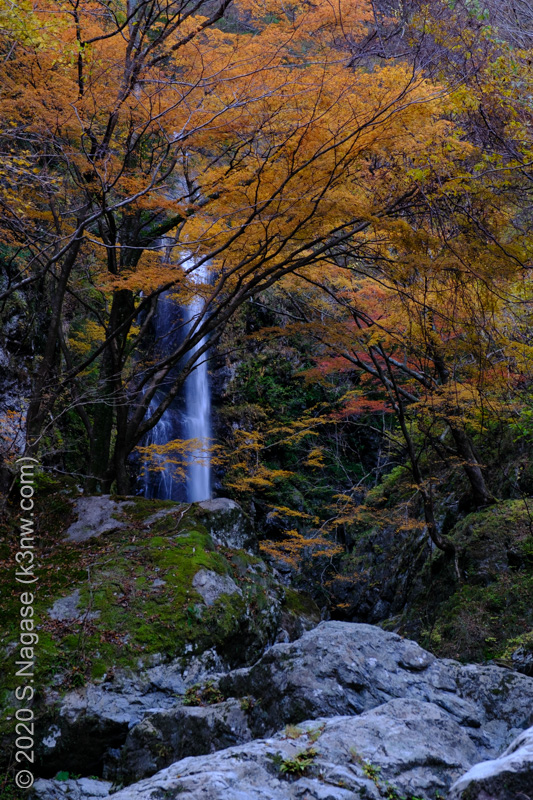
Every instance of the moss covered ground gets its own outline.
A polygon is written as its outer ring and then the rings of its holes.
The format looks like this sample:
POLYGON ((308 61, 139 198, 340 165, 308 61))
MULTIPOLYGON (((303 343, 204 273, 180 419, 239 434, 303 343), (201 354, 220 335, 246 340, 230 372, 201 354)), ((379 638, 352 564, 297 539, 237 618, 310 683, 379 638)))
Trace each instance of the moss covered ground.
MULTIPOLYGON (((137 499, 119 512, 126 527, 80 543, 64 541, 64 531, 72 519, 72 490, 52 488, 39 496, 40 508, 37 523, 38 583, 35 588, 35 609, 39 640, 34 681, 42 695, 48 686, 62 692, 111 675, 114 670, 137 667, 140 661, 148 664, 156 653, 168 659, 216 647, 231 666, 239 665, 256 657, 276 634, 277 617, 273 608, 285 595, 260 559, 245 551, 234 551, 216 546, 193 507, 164 502, 137 499), (201 568, 232 577, 241 592, 222 596, 211 606, 206 606, 192 585, 194 574, 201 568), (52 619, 48 613, 55 600, 71 595, 76 589, 79 593, 80 619, 52 619), (160 509, 170 512, 148 525, 145 521, 160 509)), ((19 591, 14 589, 13 560, 17 545, 17 517, 4 524, 5 540, 1 550, 0 603, 4 634, 2 696, 4 723, 12 708, 19 613, 19 591)))
POLYGON ((427 589, 424 598, 421 594, 406 615, 412 620, 417 617, 430 623, 422 626, 418 637, 422 645, 439 655, 469 661, 495 660, 511 666, 510 657, 515 648, 529 642, 533 628, 533 523, 528 505, 524 500, 508 500, 470 514, 456 524, 449 534, 457 549, 460 580, 455 576, 453 566, 440 554, 435 555, 426 566, 421 582, 425 582, 427 589))

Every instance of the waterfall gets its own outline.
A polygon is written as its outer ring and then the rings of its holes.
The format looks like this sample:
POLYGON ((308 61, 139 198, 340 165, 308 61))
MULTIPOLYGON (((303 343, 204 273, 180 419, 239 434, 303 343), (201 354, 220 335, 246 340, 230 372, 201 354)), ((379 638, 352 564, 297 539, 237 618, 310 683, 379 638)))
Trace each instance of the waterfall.
MULTIPOLYGON (((155 460, 164 464, 159 471, 150 471, 145 467, 143 475, 143 495, 148 498, 179 500, 179 481, 175 476, 176 469, 174 465, 165 461, 163 457, 156 456, 155 460)), ((176 433, 179 428, 179 421, 175 419, 176 415, 170 407, 148 434, 144 444, 164 445, 176 437, 176 433)), ((163 398, 161 393, 157 393, 150 404, 147 414, 149 417, 155 410, 163 398)))
MULTIPOLYGON (((144 445, 163 445, 175 439, 198 439, 198 447, 191 452, 186 466, 185 483, 177 473, 176 465, 166 462, 161 456, 162 468, 158 471, 144 470, 142 492, 145 497, 193 502, 211 499, 211 467, 208 447, 211 434, 211 403, 209 379, 205 352, 200 358, 199 362, 185 381, 183 397, 169 406, 160 419, 147 436, 144 445)), ((187 306, 180 308, 170 293, 164 293, 159 299, 153 322, 154 332, 161 356, 175 347, 192 326, 203 308, 203 299, 197 296, 187 306)), ((195 283, 206 283, 209 279, 208 268, 204 265, 190 274, 195 283)), ((163 399, 168 388, 163 385, 153 398, 147 413, 149 417, 163 399)), ((207 342, 205 337, 188 353, 188 358, 196 353, 207 342)))
MULTIPOLYGON (((187 499, 190 503, 210 499, 211 495, 211 469, 209 452, 205 447, 209 442, 211 435, 211 401, 206 357, 204 353, 194 370, 186 379, 185 388, 184 439, 198 439, 206 445, 193 451, 187 471, 187 499)), ((197 296, 184 310, 184 316, 188 328, 192 325, 203 307, 203 300, 197 296)), ((196 282, 206 283, 209 277, 206 265, 204 265, 193 273, 196 282)), ((196 353, 207 342, 204 336, 191 352, 196 353)))

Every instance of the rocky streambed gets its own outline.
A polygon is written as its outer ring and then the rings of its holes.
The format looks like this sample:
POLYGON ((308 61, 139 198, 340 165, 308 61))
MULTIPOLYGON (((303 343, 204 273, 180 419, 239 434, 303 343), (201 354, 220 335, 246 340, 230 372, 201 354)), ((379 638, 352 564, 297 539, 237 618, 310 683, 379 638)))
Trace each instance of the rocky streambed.
MULTIPOLYGON (((42 548, 43 606, 38 608, 41 651, 39 679, 44 688, 35 707, 40 737, 37 780, 27 800, 79 800, 110 797, 117 800, 361 800, 533 800, 533 678, 500 666, 468 664, 437 658, 412 641, 373 625, 334 621, 321 621, 312 600, 290 589, 258 553, 251 526, 236 503, 223 499, 188 506, 127 498, 53 497, 46 519, 50 542, 42 548)), ((6 684, 2 726, 3 751, 8 753, 13 710, 10 687, 6 684)))
POLYGON ((359 798, 485 800, 529 800, 533 783, 533 678, 495 666, 463 665, 451 660, 439 660, 413 642, 371 625, 325 621, 293 642, 275 644, 252 666, 221 673, 204 662, 203 673, 174 675, 174 684, 161 668, 140 676, 135 703, 130 687, 118 684, 99 687, 99 699, 90 686, 64 697, 61 715, 98 735, 98 726, 105 726, 119 705, 119 698, 128 696, 131 716, 125 741, 107 766, 107 780, 39 780, 33 794, 41 800, 111 796, 116 800, 282 800, 286 798, 317 800, 345 800, 359 798), (178 690, 181 679, 183 695, 173 701, 164 686, 178 690), (153 693, 159 679, 159 701, 153 693))

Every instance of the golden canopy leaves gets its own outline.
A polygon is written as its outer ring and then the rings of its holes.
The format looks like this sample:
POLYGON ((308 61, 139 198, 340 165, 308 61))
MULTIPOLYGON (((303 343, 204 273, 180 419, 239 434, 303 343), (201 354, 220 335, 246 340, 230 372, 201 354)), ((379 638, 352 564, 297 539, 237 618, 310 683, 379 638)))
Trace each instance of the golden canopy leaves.
MULTIPOLYGON (((91 436, 101 430, 122 452, 109 457, 108 472, 124 461, 164 408, 150 421, 145 415, 161 384, 171 385, 170 404, 184 375, 205 352, 196 346, 217 334, 242 304, 281 279, 311 310, 305 325, 322 347, 381 382, 387 408, 429 403, 440 419, 463 406, 470 411, 504 375, 492 355, 510 342, 516 363, 529 357, 527 336, 512 338, 508 298, 513 291, 524 305, 530 302, 529 288, 520 282, 530 245, 528 227, 517 208, 517 174, 523 182, 531 145, 517 144, 530 129, 530 110, 518 97, 532 89, 525 55, 502 53, 476 70, 477 82, 449 81, 444 70, 422 71, 412 58, 371 58, 357 66, 352 57, 355 44, 370 30, 372 6, 367 0, 330 0, 326 2, 141 0, 104 4, 91 0, 23 0, 0 11, 0 136, 3 158, 0 168, 0 240, 10 253, 10 292, 20 285, 41 281, 53 312, 30 413, 32 436, 72 382, 95 367, 94 392, 104 391, 114 422, 83 421, 91 436), (163 359, 150 339, 149 322, 161 293, 169 289, 181 303, 200 295, 205 304, 190 332, 163 359), (466 130, 469 117, 484 106, 501 114, 499 132, 516 143, 505 155, 483 147, 466 130), (68 335, 67 299, 86 322, 68 335), (212 281, 198 283, 194 277, 208 262, 212 281)), ((436 43, 446 38, 453 53, 455 38, 426 23, 436 43)), ((274 479, 259 466, 247 478, 265 484, 274 479)), ((310 468, 321 469, 322 457, 318 446, 309 453, 310 468)), ((242 441, 243 463, 249 465, 250 448, 242 441)), ((309 435, 294 428, 288 438, 309 435)))

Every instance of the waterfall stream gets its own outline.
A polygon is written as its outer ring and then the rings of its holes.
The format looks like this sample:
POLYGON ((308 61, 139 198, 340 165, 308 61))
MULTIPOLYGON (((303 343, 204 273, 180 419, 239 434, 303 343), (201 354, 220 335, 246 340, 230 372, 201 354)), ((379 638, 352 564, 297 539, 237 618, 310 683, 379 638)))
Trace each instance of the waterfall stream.
MULTIPOLYGON (((186 379, 185 388, 184 439, 196 439, 205 444, 192 452, 190 462, 187 469, 187 501, 192 502, 205 500, 211 498, 211 469, 209 452, 205 450, 211 436, 211 400, 206 356, 203 355, 193 372, 186 379)), ((187 327, 191 326, 203 307, 203 300, 198 296, 184 309, 184 315, 187 327)), ((204 264, 197 272, 193 273, 197 282, 207 283, 209 277, 207 268, 204 264)), ((206 342, 204 336, 191 352, 196 353, 206 342)))
MULTIPOLYGON (((197 440, 198 444, 189 455, 184 482, 174 464, 162 462, 162 469, 158 471, 144 470, 142 492, 145 497, 193 502, 203 501, 211 498, 211 467, 208 447, 211 435, 211 402, 207 359, 205 353, 186 380, 182 400, 172 404, 147 436, 145 443, 163 445, 175 439, 197 440)), ((171 350, 191 327, 202 310, 204 301, 198 295, 185 307, 180 308, 169 292, 160 297, 153 322, 154 332, 160 348, 161 355, 171 350)), ((209 279, 208 266, 202 265, 190 275, 196 283, 207 283, 209 279)), ((151 402, 147 415, 154 412, 168 390, 164 385, 151 402)), ((206 342, 205 336, 189 353, 189 357, 197 352, 206 342)))

